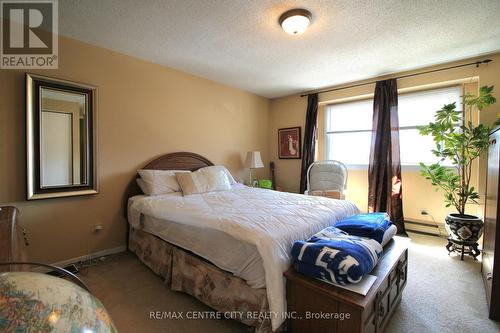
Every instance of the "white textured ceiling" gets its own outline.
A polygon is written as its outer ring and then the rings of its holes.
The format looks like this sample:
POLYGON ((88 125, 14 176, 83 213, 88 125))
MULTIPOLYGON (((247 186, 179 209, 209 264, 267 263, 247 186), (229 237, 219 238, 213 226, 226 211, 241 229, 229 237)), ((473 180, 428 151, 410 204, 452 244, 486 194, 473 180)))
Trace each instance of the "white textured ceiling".
POLYGON ((174 68, 271 98, 343 83, 394 72, 471 57, 500 50, 500 0, 392 0, 350 1, 208 0, 64 0, 59 2, 59 33, 93 44, 174 68), (311 26, 302 36, 290 36, 283 32, 277 22, 281 13, 297 6, 312 11, 313 18, 311 26))

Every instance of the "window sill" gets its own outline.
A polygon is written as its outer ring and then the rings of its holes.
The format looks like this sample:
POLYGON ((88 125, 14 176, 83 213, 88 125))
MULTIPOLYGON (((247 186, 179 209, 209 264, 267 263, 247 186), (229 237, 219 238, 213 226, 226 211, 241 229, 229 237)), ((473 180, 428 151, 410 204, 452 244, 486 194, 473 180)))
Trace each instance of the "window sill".
POLYGON ((346 164, 346 168, 349 170, 368 170, 368 166, 367 164, 363 165, 364 164, 358 165, 346 164))
MULTIPOLYGON (((401 165, 401 171, 419 171, 421 170, 420 165, 401 165)), ((366 164, 358 164, 356 165, 346 165, 347 169, 350 170, 368 170, 368 165, 366 164)), ((445 168, 453 169, 456 167, 452 166, 445 166, 445 168)))

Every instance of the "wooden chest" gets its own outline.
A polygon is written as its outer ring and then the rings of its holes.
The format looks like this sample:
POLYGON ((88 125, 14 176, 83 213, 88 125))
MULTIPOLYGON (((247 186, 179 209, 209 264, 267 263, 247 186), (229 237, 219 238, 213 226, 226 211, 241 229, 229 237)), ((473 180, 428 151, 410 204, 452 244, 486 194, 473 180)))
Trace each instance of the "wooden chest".
POLYGON ((287 281, 287 296, 288 310, 291 318, 289 324, 290 331, 294 333, 320 333, 383 332, 390 319, 392 313, 401 300, 403 290, 407 282, 407 263, 409 238, 395 237, 384 249, 384 253, 378 264, 371 274, 378 277, 366 296, 361 295, 342 288, 301 275, 291 268, 285 274, 287 281))

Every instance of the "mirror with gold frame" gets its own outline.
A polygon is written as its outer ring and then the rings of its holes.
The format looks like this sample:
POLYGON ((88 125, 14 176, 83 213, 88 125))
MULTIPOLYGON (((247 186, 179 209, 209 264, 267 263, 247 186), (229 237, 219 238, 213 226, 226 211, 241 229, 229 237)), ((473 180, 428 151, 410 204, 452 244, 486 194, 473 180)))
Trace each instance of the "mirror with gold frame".
POLYGON ((27 199, 29 200, 92 194, 98 193, 96 127, 96 88, 88 85, 31 74, 26 74, 27 168, 27 199))

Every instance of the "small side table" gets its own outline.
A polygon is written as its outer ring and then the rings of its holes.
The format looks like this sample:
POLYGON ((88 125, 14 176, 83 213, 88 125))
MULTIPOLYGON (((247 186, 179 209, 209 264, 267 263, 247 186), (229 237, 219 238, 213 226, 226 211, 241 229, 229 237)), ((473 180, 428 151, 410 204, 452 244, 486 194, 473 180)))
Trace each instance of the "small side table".
POLYGON ((478 248, 479 243, 475 242, 459 241, 451 238, 448 238, 448 245, 447 243, 446 248, 448 251, 448 255, 452 252, 458 253, 461 257, 461 261, 465 260, 464 259, 464 255, 466 254, 471 256, 475 260, 477 260, 477 256, 479 256, 480 252, 478 248))

